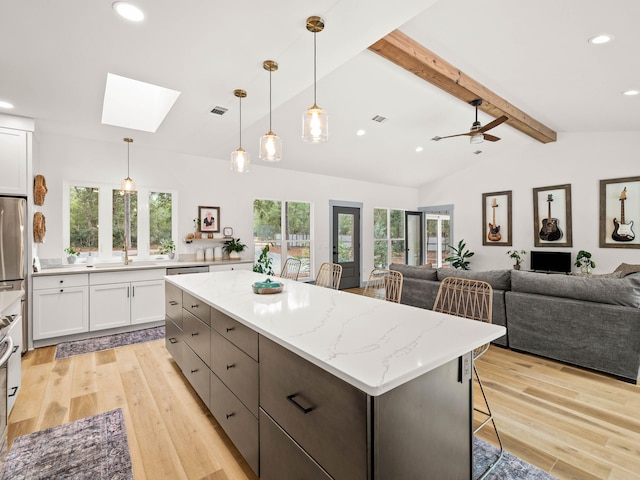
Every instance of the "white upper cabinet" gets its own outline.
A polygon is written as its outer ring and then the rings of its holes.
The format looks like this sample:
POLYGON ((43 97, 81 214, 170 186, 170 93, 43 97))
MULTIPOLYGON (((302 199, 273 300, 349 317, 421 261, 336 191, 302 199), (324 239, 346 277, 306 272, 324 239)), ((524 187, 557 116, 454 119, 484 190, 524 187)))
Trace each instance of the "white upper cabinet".
POLYGON ((0 128, 0 173, 0 194, 15 195, 27 195, 27 132, 19 130, 0 128))

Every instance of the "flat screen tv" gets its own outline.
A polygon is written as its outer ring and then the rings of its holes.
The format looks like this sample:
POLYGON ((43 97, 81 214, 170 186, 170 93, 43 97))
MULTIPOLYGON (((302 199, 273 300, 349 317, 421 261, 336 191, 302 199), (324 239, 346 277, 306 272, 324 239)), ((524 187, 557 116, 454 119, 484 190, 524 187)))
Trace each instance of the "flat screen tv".
POLYGON ((572 267, 571 258, 571 252, 557 252, 535 251, 530 251, 530 262, 531 270, 542 272, 553 272, 566 273, 570 272, 572 267))

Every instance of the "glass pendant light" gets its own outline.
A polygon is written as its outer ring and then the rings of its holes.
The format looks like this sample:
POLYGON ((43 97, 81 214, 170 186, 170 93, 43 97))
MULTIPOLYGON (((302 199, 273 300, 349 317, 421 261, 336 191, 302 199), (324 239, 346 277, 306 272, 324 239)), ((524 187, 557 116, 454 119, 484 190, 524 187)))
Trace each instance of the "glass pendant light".
POLYGON ((306 26, 307 30, 314 34, 314 104, 308 110, 303 113, 303 130, 302 137, 306 142, 313 143, 319 143, 328 140, 328 116, 323 109, 318 106, 316 100, 316 34, 324 29, 324 22, 322 18, 317 16, 312 16, 307 19, 306 26))
POLYGON ((121 185, 120 189, 123 194, 130 194, 136 192, 136 186, 134 181, 130 178, 129 171, 129 148, 130 144, 134 140, 130 138, 125 138, 123 139, 127 144, 127 177, 121 181, 121 185))
POLYGON ((244 173, 249 172, 250 162, 250 155, 241 147, 242 133, 242 98, 247 97, 247 92, 245 90, 238 89, 234 90, 234 95, 239 98, 239 104, 240 106, 239 111, 240 123, 239 140, 240 147, 231 153, 231 170, 238 173, 244 173))
POLYGON ((271 73, 278 70, 278 64, 272 60, 267 60, 263 62, 263 68, 269 72, 269 131, 260 138, 259 153, 259 158, 265 161, 274 162, 280 161, 282 157, 282 148, 281 139, 272 131, 271 122, 272 111, 271 104, 271 73))

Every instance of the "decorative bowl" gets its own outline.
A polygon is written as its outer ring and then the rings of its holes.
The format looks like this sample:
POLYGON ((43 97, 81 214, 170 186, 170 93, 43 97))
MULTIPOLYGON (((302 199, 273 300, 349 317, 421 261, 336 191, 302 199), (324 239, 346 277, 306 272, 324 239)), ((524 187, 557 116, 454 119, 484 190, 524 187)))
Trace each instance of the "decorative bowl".
POLYGON ((253 292, 257 294, 273 294, 282 292, 284 285, 279 282, 270 281, 272 280, 268 278, 263 282, 257 282, 252 284, 253 292))

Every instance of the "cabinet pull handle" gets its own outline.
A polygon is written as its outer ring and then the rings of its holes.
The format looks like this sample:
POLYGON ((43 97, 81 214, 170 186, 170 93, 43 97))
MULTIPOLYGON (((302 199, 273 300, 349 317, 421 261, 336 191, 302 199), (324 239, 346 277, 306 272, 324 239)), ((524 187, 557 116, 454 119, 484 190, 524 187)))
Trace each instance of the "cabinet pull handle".
POLYGON ((127 287, 127 297, 130 297, 130 287, 127 287))
POLYGON ((308 407, 306 408, 304 407, 294 400, 294 397, 298 396, 297 392, 296 394, 292 394, 287 396, 286 398, 297 408, 302 412, 306 414, 312 411, 314 407, 308 407))
POLYGON ((63 293, 65 291, 62 289, 60 289, 60 293, 63 293))
POLYGON ((195 304, 191 305, 191 308, 198 308, 199 306, 198 304, 195 304))
POLYGON ((132 286, 132 296, 135 296, 135 286, 132 286))
POLYGON ((12 387, 12 393, 8 394, 7 397, 11 397, 15 396, 18 390, 18 388, 19 387, 16 386, 12 387))
POLYGON ((168 303, 173 306, 174 306, 178 305, 178 302, 173 300, 172 300, 168 303))
POLYGON ((195 373, 198 372, 199 369, 194 369, 190 371, 192 375, 193 374, 195 373))
POLYGON ((65 280, 60 280, 59 282, 61 285, 64 281, 65 280))
POLYGON ((175 339, 177 338, 172 338, 174 337, 170 338, 169 337, 169 341, 171 344, 175 344, 179 342, 175 339))
POLYGON ((235 330, 235 327, 227 327, 226 330, 226 332, 230 332, 235 330))
POLYGON ((226 413, 226 418, 229 419, 231 417, 235 416, 235 413, 231 412, 233 413, 227 414, 226 413))
POLYGON ((20 347, 19 345, 15 345, 12 351, 12 353, 15 353, 20 347))
POLYGON ((191 334, 192 337, 199 335, 199 332, 194 332, 192 333, 191 334))
POLYGON ((232 368, 235 368, 236 365, 234 364, 229 364, 231 365, 226 365, 226 369, 228 370, 232 368))

